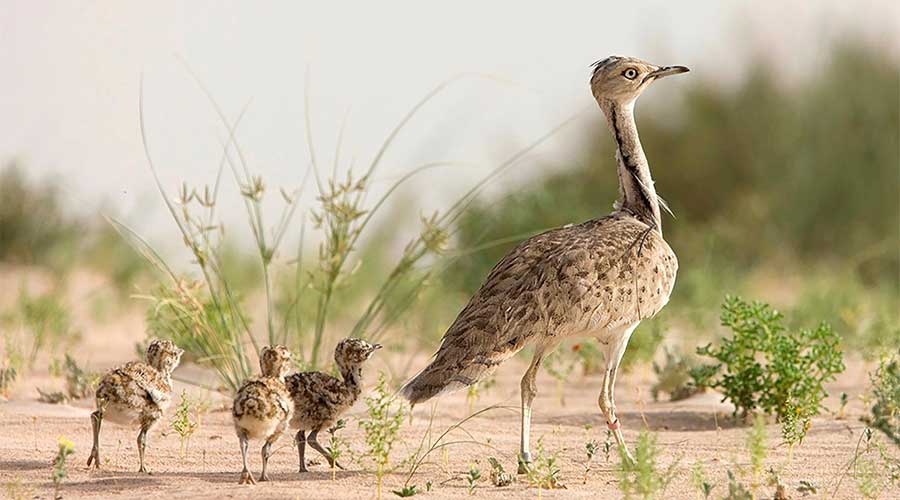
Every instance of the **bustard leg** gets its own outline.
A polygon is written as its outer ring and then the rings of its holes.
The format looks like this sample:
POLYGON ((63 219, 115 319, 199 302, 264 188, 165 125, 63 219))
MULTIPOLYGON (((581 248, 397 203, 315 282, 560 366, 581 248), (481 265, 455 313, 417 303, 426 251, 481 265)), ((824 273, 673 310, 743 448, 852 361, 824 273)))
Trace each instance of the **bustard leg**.
POLYGON ((267 438, 261 449, 262 469, 258 481, 271 481, 267 473, 267 463, 272 454, 271 448, 274 443, 280 437, 280 433, 275 433, 275 434, 267 438))
POLYGON ((305 460, 305 456, 306 438, 304 430, 299 430, 296 435, 295 440, 298 448, 299 468, 298 472, 303 473, 308 471, 305 460))
POLYGON ((142 423, 140 431, 137 438, 137 443, 139 455, 139 468, 138 472, 143 473, 148 473, 144 460, 146 447, 147 438, 147 434, 152 424, 142 423))
POLYGON ((255 484, 256 482, 249 471, 247 455, 248 453, 249 441, 246 432, 240 432, 238 438, 239 436, 243 467, 240 479, 238 484, 255 484))
POLYGON ((521 420, 520 451, 517 472, 521 474, 527 473, 527 467, 531 464, 530 445, 530 432, 532 408, 532 403, 536 394, 536 387, 535 380, 537 372, 541 364, 544 354, 544 348, 537 348, 531 363, 521 380, 521 420))
POLYGON ((612 431, 620 451, 624 453, 626 460, 633 463, 634 459, 629 451, 624 439, 616 413, 614 393, 617 371, 631 335, 638 324, 634 324, 615 332, 607 341, 605 355, 606 366, 600 394, 598 404, 606 419, 608 428, 612 431))
POLYGON ((91 420, 93 436, 93 444, 91 452, 87 461, 87 466, 90 467, 93 462, 95 468, 100 469, 99 442, 99 437, 103 414, 99 409, 91 414, 91 420))
POLYGON ((326 449, 323 448, 317 440, 318 431, 312 431, 307 440, 308 444, 314 449, 322 455, 327 461, 330 467, 336 467, 342 470, 346 470, 341 464, 336 462, 331 456, 326 449))

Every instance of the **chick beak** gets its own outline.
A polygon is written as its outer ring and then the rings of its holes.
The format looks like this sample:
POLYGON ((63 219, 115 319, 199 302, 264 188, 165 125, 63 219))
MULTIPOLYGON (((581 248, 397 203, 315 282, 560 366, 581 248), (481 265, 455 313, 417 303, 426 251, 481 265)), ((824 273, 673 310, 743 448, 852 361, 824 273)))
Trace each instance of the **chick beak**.
POLYGON ((679 74, 688 72, 691 70, 684 66, 663 66, 665 67, 660 67, 656 70, 646 75, 644 79, 644 82, 661 78, 671 75, 679 74))
POLYGON ((383 346, 380 344, 375 344, 371 346, 371 350, 373 351, 381 349, 383 346))

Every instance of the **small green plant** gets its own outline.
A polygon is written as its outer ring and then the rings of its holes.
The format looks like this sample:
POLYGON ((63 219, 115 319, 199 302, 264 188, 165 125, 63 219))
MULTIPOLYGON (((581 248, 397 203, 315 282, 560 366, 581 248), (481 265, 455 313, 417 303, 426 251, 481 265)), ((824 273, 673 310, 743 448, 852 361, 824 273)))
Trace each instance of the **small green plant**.
POLYGON ((51 474, 51 479, 54 485, 54 499, 62 499, 61 489, 62 484, 67 476, 67 458, 74 453, 75 449, 73 442, 61 436, 58 439, 58 452, 53 463, 53 470, 51 474))
POLYGON ((329 435, 329 443, 326 447, 326 450, 330 459, 332 476, 332 481, 336 480, 336 470, 338 461, 343 455, 343 451, 346 446, 345 440, 335 435, 338 431, 346 427, 346 421, 343 419, 339 419, 335 424, 328 428, 327 431, 329 435))
POLYGON ((653 370, 657 377, 657 382, 651 387, 651 394, 654 401, 658 401, 660 392, 668 394, 670 401, 676 401, 688 398, 703 390, 696 386, 690 372, 696 363, 690 359, 667 347, 665 351, 665 364, 660 366, 655 360, 652 365, 653 370))
POLYGON ((658 499, 662 496, 675 474, 679 460, 675 460, 666 470, 660 470, 657 463, 657 458, 659 451, 657 444, 657 436, 646 429, 642 429, 639 435, 637 444, 635 448, 634 462, 629 460, 624 452, 620 453, 619 487, 626 499, 639 498, 646 500, 658 499))
POLYGON ((493 486, 498 487, 502 487, 509 486, 514 481, 515 477, 507 472, 505 470, 502 464, 494 457, 488 457, 488 461, 491 467, 490 480, 493 486))
POLYGON ((713 358, 717 363, 696 368, 690 372, 697 386, 711 387, 720 390, 735 406, 735 413, 746 417, 757 408, 781 418, 788 410, 787 405, 791 402, 809 416, 818 415, 822 408, 821 402, 827 394, 822 384, 833 380, 844 369, 838 336, 827 323, 822 323, 816 328, 790 332, 783 326, 783 315, 762 302, 748 303, 737 297, 727 296, 722 307, 721 324, 731 329, 733 334, 730 338, 723 338, 719 347, 709 345, 696 349, 699 355, 713 358))
POLYGON ((474 405, 480 398, 482 394, 493 388, 496 384, 496 379, 493 375, 483 380, 477 382, 468 386, 466 397, 468 412, 471 415, 474 411, 474 405))
POLYGON ((785 411, 781 418, 781 428, 783 440, 788 446, 788 463, 792 461, 794 447, 802 442, 811 425, 811 416, 808 407, 797 406, 793 401, 788 401, 785 407, 785 411))
POLYGON ((838 420, 842 420, 846 418, 845 411, 846 413, 846 408, 849 402, 849 395, 845 392, 841 392, 840 397, 840 405, 838 411, 834 417, 838 420))
POLYGON ((882 431, 891 439, 900 445, 900 350, 895 355, 881 359, 878 369, 870 374, 872 407, 869 415, 863 419, 871 426, 882 431))
POLYGON ((749 491, 746 488, 742 483, 738 481, 734 473, 730 470, 727 471, 728 485, 728 492, 724 499, 725 500, 754 500, 753 494, 749 491))
POLYGON ((474 494, 476 490, 477 486, 477 482, 481 479, 481 472, 474 464, 470 464, 468 473, 465 476, 467 484, 467 491, 470 496, 474 494))
POLYGON ((596 455, 599 450, 599 445, 596 440, 591 439, 586 442, 584 447, 585 451, 584 476, 583 483, 586 484, 588 479, 588 476, 591 470, 593 461, 596 455))
POLYGON ((526 476, 530 485, 538 488, 538 499, 542 498, 542 493, 543 489, 565 489, 565 485, 561 482, 559 461, 558 454, 547 454, 544 445, 544 437, 542 436, 537 440, 536 452, 530 465, 526 470, 526 476))
POLYGON ((66 392, 69 397, 73 399, 83 399, 91 396, 94 389, 100 377, 98 373, 85 372, 67 352, 62 367, 62 373, 66 381, 66 392))
POLYGON ((399 497, 405 498, 414 496, 419 493, 417 487, 418 486, 414 484, 412 485, 405 486, 398 490, 392 490, 393 494, 399 497))
POLYGON ((844 474, 842 474, 834 490, 839 490, 844 478, 847 473, 855 480, 857 490, 862 498, 871 499, 880 498, 882 491, 890 485, 895 487, 900 486, 900 459, 891 456, 885 445, 878 440, 876 434, 872 429, 867 427, 863 431, 858 439, 854 454, 850 461, 844 474))
POLYGON ((374 463, 377 482, 377 498, 381 499, 383 477, 389 471, 391 450, 397 439, 404 417, 404 407, 402 403, 397 402, 395 397, 390 393, 384 373, 380 373, 378 381, 373 394, 365 399, 367 407, 367 417, 358 424, 364 429, 366 443, 368 448, 367 453, 374 463))
POLYGON ((69 399, 65 393, 61 391, 46 391, 38 387, 36 389, 39 395, 38 401, 43 403, 52 404, 62 404, 67 403, 69 399))
POLYGON ((0 363, 0 398, 8 399, 10 391, 18 376, 18 370, 17 363, 14 363, 12 357, 6 354, 0 363))
POLYGON ((708 480, 702 462, 696 462, 692 469, 692 482, 694 486, 702 496, 703 500, 708 500, 715 485, 708 480))
POLYGON ((606 463, 610 462, 611 449, 612 451, 614 444, 613 434, 611 430, 607 429, 606 432, 606 436, 605 440, 603 444, 603 449, 606 463))
POLYGON ((751 486, 754 491, 760 485, 760 481, 768 451, 767 440, 767 432, 765 418, 761 415, 757 415, 754 421, 754 425, 749 431, 747 435, 746 442, 747 450, 750 458, 751 474, 752 481, 751 486))
POLYGON ((77 341, 81 334, 74 328, 70 313, 60 293, 53 291, 33 296, 27 289, 23 288, 19 290, 16 306, 2 317, 3 323, 13 332, 18 332, 18 336, 11 333, 4 334, 4 342, 9 350, 9 345, 16 344, 14 352, 21 353, 26 367, 32 369, 38 354, 45 350, 52 353, 77 341))
POLYGON ((192 402, 184 389, 181 395, 181 400, 174 413, 170 426, 180 436, 180 456, 183 460, 186 456, 187 446, 190 438, 198 427, 197 417, 191 418, 192 402))

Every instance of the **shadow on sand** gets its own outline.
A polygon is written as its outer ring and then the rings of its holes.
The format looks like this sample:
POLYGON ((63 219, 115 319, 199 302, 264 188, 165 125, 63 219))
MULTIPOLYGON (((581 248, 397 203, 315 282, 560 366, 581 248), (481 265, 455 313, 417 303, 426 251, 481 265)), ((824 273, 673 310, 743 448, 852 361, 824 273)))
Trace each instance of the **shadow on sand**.
MULTIPOLYGON (((647 411, 642 414, 635 411, 620 411, 617 415, 621 422, 624 429, 639 429, 644 428, 644 419, 650 431, 676 431, 691 432, 714 431, 718 428, 727 429, 748 426, 742 420, 732 418, 729 413, 720 413, 689 410, 664 410, 662 411, 647 411)), ((557 425, 577 426, 581 427, 589 424, 596 427, 603 427, 605 422, 600 412, 594 413, 578 413, 569 415, 548 417, 541 419, 537 413, 533 418, 535 422, 557 425)))

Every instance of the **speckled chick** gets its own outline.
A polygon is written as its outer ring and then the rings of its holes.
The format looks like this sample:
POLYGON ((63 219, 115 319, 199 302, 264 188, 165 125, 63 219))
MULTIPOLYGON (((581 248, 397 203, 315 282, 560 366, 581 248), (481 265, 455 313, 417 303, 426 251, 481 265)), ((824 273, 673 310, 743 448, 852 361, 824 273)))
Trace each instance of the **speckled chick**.
POLYGON ((337 344, 334 355, 335 362, 341 374, 342 380, 321 372, 296 373, 287 377, 287 384, 294 406, 294 414, 290 422, 291 427, 298 430, 295 438, 298 446, 299 472, 307 472, 305 460, 305 447, 307 443, 326 458, 329 464, 344 468, 338 464, 334 464, 332 458, 317 441, 318 433, 334 425, 341 415, 353 406, 361 392, 362 365, 374 352, 382 347, 380 344, 371 344, 361 339, 347 338, 337 344), (309 435, 304 434, 309 430, 309 435))
POLYGON ((140 429, 137 439, 140 465, 139 472, 147 472, 144 459, 147 433, 162 416, 165 410, 170 405, 172 387, 171 374, 178 365, 184 351, 168 340, 155 340, 149 344, 146 353, 147 363, 131 362, 110 371, 100 380, 96 393, 96 410, 91 415, 93 435, 93 446, 87 462, 88 467, 100 468, 99 439, 101 425, 104 419, 123 425, 138 425, 140 429))
POLYGON ((239 484, 256 484, 248 468, 247 456, 249 439, 265 439, 261 452, 262 460, 262 470, 258 481, 268 481, 267 463, 271 453, 271 447, 281 436, 288 424, 293 408, 289 394, 286 388, 284 379, 290 369, 291 352, 284 346, 277 345, 264 347, 260 354, 261 377, 246 380, 239 389, 233 403, 232 413, 236 432, 240 442, 243 466, 239 484))

